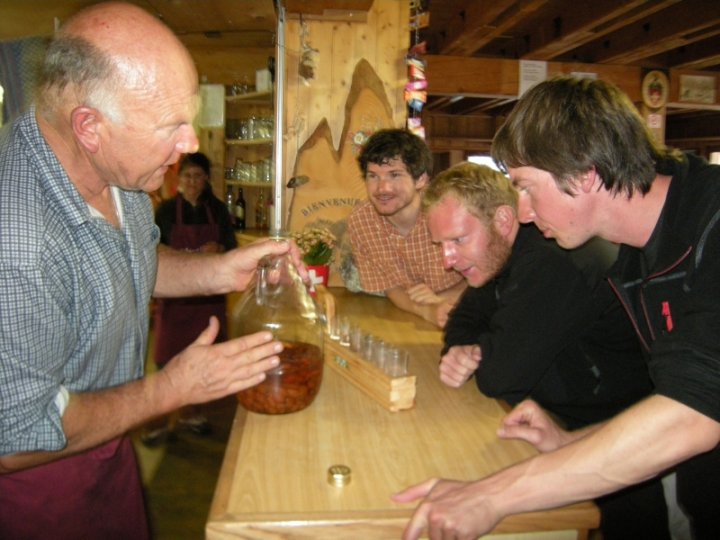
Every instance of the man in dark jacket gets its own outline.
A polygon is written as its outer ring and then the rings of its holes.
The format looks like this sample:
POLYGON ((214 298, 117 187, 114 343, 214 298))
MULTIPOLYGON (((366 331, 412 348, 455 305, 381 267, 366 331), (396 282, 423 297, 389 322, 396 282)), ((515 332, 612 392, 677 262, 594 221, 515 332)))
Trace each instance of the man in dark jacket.
POLYGON ((544 453, 474 483, 431 479, 393 496, 401 504, 423 498, 406 529, 404 540, 416 540, 425 528, 432 538, 474 538, 492 529, 501 519, 511 514, 555 507, 606 494, 675 469, 678 501, 689 516, 695 539, 720 539, 717 495, 720 484, 720 207, 720 168, 692 155, 684 155, 658 144, 629 98, 613 85, 601 80, 558 77, 536 85, 524 94, 493 141, 493 158, 505 168, 519 193, 520 221, 533 223, 549 238, 566 248, 575 248, 594 235, 622 245, 617 262, 609 274, 643 342, 655 393, 604 423, 572 432, 560 430, 531 400, 522 403, 504 419, 498 435, 507 438, 524 438, 544 453))
MULTIPOLYGON (((484 394, 516 404, 529 396, 572 430, 610 418, 650 393, 651 383, 636 335, 613 291, 602 277, 618 253, 613 245, 596 238, 578 250, 568 252, 542 237, 537 228, 521 225, 517 216, 518 194, 504 175, 485 166, 465 162, 440 173, 426 190, 423 201, 433 242, 441 244, 444 264, 462 273, 469 285, 446 323, 440 370, 441 381, 457 388, 474 375, 478 387, 484 394)), ((604 538, 624 538, 630 530, 634 538, 669 539, 662 487, 658 481, 626 494, 620 499, 600 500, 604 538), (629 501, 648 509, 644 514, 656 514, 646 521, 643 512, 628 511, 629 501)))

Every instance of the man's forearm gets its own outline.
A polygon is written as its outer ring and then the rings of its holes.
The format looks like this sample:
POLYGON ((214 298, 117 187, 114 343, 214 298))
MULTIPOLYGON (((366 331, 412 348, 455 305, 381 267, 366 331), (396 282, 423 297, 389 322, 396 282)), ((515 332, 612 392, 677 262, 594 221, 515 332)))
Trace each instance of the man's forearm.
POLYGON ((578 429, 571 431, 566 431, 566 441, 563 445, 574 443, 580 439, 588 436, 600 429, 604 426, 606 422, 602 422, 600 423, 594 424, 578 429))
POLYGON ((469 488, 478 498, 490 497, 502 515, 551 508, 597 497, 643 481, 659 474, 668 468, 693 456, 714 448, 720 440, 720 424, 705 416, 677 402, 661 396, 652 396, 582 437, 556 451, 538 456, 474 484, 469 488))
POLYGON ((459 298, 467 288, 467 283, 464 279, 456 284, 449 288, 436 294, 440 297, 451 302, 453 305, 457 302, 459 298))
POLYGON ((221 257, 221 254, 192 253, 175 250, 166 246, 160 245, 158 249, 158 271, 153 296, 157 298, 167 298, 183 296, 198 296, 216 294, 211 283, 212 266, 209 262, 211 258, 221 257))
POLYGON ((386 295, 396 307, 405 311, 415 314, 432 323, 437 324, 435 317, 437 306, 437 304, 423 304, 416 302, 414 302, 404 290, 400 288, 386 290, 386 295))
POLYGON ((289 255, 293 264, 298 271, 301 279, 308 280, 307 270, 301 260, 299 248, 292 242, 275 238, 267 238, 254 241, 248 245, 222 253, 191 253, 175 250, 161 245, 158 249, 158 271, 153 296, 160 298, 169 297, 213 295, 245 290, 255 274, 259 262, 266 257, 275 257, 289 255))
POLYGON ((87 450, 120 436, 156 416, 170 412, 181 405, 171 391, 168 384, 164 384, 162 371, 148 377, 106 390, 71 395, 63 417, 63 430, 67 439, 67 445, 63 450, 55 452, 42 451, 22 453, 0 457, 0 474, 24 469, 49 462, 87 450))

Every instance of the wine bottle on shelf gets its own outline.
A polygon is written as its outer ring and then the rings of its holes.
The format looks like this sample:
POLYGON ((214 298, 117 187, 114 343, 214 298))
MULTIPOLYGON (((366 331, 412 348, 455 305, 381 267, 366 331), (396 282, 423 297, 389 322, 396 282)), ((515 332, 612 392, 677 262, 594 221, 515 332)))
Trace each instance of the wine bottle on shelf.
POLYGON ((226 207, 230 216, 231 223, 235 226, 235 202, 232 185, 228 185, 226 189, 225 201, 226 207))
POLYGON ((238 194, 234 206, 234 225, 236 230, 244 230, 246 227, 245 217, 246 205, 243 193, 242 186, 238 188, 238 194))

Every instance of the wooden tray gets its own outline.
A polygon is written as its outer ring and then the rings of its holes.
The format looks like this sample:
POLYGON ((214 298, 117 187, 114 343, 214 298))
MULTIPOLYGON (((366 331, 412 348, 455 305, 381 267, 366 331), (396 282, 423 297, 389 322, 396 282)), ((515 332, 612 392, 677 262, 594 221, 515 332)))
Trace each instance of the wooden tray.
POLYGON ((416 376, 410 375, 399 377, 391 377, 378 367, 365 360, 351 350, 326 336, 324 344, 324 357, 326 366, 336 371, 345 379, 390 411, 395 412, 412 408, 415 402, 416 388, 416 376))

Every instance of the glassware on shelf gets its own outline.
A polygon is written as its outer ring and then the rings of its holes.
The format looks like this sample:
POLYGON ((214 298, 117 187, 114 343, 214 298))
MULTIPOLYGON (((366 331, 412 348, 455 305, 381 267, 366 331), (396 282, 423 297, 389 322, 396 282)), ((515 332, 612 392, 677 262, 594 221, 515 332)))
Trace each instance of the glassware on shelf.
POLYGON ((273 164, 271 158, 266 158, 263 162, 263 169, 261 180, 265 183, 272 183, 273 164))
POLYGON ((248 120, 246 119, 242 119, 239 123, 239 129, 238 138, 242 140, 248 140, 249 138, 249 131, 248 120))
POLYGON ((266 201, 265 197, 264 190, 260 190, 255 206, 255 228, 263 230, 268 228, 268 218, 266 201))
POLYGON ((264 140, 273 138, 273 133, 274 119, 270 117, 257 118, 255 124, 255 134, 257 139, 262 139, 264 140))
POLYGON ((248 77, 244 75, 241 80, 234 82, 229 89, 229 94, 232 96, 242 95, 251 92, 255 92, 255 86, 250 84, 248 77))
POLYGON ((235 162, 234 172, 233 177, 236 180, 241 182, 246 181, 247 174, 244 161, 238 158, 235 162))
POLYGON ((253 140, 257 138, 256 131, 256 116, 252 116, 246 120, 247 130, 247 135, 245 138, 249 140, 253 140))
POLYGON ((251 169, 250 182, 260 183, 261 182, 263 171, 263 160, 255 160, 249 164, 251 169))

